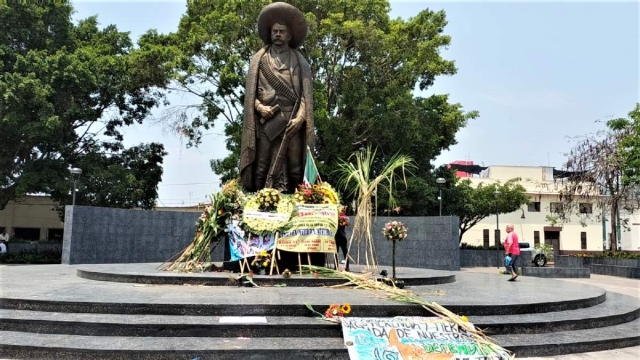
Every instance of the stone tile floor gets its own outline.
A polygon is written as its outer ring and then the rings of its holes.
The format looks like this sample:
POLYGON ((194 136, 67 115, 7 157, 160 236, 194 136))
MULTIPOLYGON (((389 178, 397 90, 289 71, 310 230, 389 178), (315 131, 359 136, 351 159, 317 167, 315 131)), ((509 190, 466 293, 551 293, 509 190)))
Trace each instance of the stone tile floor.
MULTIPOLYGON (((615 292, 636 297, 640 299, 640 279, 632 279, 601 275, 592 274, 590 279, 559 279, 559 280, 576 283, 580 283, 599 287, 611 292, 615 292)), ((520 360, 548 360, 552 359, 563 360, 601 359, 640 359, 640 346, 596 352, 554 356, 548 357, 540 357, 520 358, 520 360)), ((462 272, 485 273, 495 273, 501 270, 493 267, 483 267, 481 268, 463 268, 462 272)))

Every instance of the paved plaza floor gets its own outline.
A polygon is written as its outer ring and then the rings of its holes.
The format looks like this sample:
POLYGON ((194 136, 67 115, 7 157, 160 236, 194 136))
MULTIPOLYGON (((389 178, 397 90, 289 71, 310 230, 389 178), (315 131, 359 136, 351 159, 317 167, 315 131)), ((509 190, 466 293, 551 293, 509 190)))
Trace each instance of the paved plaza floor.
MULTIPOLYGON (((573 283, 580 283, 600 287, 607 291, 633 296, 640 300, 640 280, 593 274, 590 279, 559 279, 561 280, 573 283)), ((640 346, 626 348, 613 350, 594 352, 546 357, 539 357, 519 358, 522 360, 547 360, 551 359, 566 360, 597 359, 640 359, 640 346)), ((483 273, 494 273, 501 270, 492 267, 488 268, 485 267, 481 268, 463 268, 462 272, 483 273)))
MULTIPOLYGON (((287 305, 288 312, 308 301, 327 303, 338 297, 361 308, 377 309, 386 306, 385 312, 404 305, 387 300, 370 292, 339 289, 325 289, 320 293, 317 289, 302 287, 268 288, 261 289, 226 287, 158 285, 88 280, 75 276, 78 266, 50 265, 18 267, 0 265, 0 298, 32 302, 44 301, 94 303, 130 305, 145 303, 151 308, 164 304, 188 308, 191 304, 225 306, 236 304, 287 305), (180 291, 166 291, 173 288, 180 291)), ((550 304, 566 300, 574 302, 589 299, 603 299, 604 292, 619 293, 627 296, 610 294, 606 306, 590 306, 579 311, 585 317, 594 316, 598 309, 609 308, 613 311, 618 311, 617 298, 624 297, 628 306, 636 298, 640 304, 640 280, 598 275, 591 275, 591 279, 559 279, 553 280, 521 276, 516 283, 506 282, 507 276, 495 276, 502 269, 490 268, 466 268, 456 274, 456 283, 412 287, 414 292, 424 298, 452 308, 467 308, 478 313, 469 313, 470 320, 477 324, 490 323, 492 316, 484 316, 482 308, 490 309, 491 315, 499 308, 521 306, 533 309, 541 304, 550 304), (434 293, 434 288, 443 291, 434 293)), ((518 357, 518 359, 640 359, 640 346, 605 351, 546 357, 518 357)), ((568 311, 550 312, 540 311, 526 312, 521 315, 502 314, 502 319, 513 318, 503 323, 538 321, 542 318, 544 326, 549 326, 547 321, 560 321, 577 312, 568 311)), ((126 322, 130 315, 124 309, 111 314, 68 314, 70 320, 82 320, 90 322, 111 321, 116 318, 126 322)), ((139 321, 154 322, 155 316, 131 316, 131 322, 139 321)), ((129 274, 141 274, 138 266, 129 268, 119 266, 129 274)), ((514 336, 502 334, 497 337, 513 340, 514 336)), ((528 334, 519 334, 514 337, 530 339, 528 334)), ((180 321, 190 321, 190 316, 182 316, 180 321)), ((20 311, 10 310, 14 316, 19 316, 20 311)), ((540 344, 549 344, 546 340, 540 344)), ((403 308, 396 311, 407 311, 403 308)))

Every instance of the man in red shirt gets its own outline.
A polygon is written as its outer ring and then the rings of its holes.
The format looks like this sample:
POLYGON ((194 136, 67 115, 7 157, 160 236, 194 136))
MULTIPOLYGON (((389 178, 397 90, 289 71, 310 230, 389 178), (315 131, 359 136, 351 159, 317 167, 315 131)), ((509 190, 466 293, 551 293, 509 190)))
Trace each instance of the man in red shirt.
POLYGON ((505 240, 504 246, 506 255, 512 258, 507 270, 508 272, 510 266, 512 277, 507 281, 515 281, 518 276, 517 271, 516 263, 520 254, 520 249, 517 234, 513 231, 514 227, 512 224, 508 224, 506 227, 507 236, 505 240))

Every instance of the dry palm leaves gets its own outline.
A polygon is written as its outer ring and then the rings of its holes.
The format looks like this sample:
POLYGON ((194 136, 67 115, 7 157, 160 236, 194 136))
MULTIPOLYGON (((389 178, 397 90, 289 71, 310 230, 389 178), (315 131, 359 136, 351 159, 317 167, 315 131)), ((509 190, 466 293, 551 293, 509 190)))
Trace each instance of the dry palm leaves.
POLYGON ((414 168, 415 164, 411 158, 403 155, 394 155, 376 176, 375 164, 376 160, 376 151, 369 147, 364 151, 358 152, 352 155, 355 159, 355 164, 351 162, 340 162, 339 167, 340 180, 339 184, 354 196, 357 202, 357 206, 353 231, 348 245, 349 251, 355 239, 358 247, 357 263, 360 263, 360 245, 364 246, 365 263, 368 269, 377 267, 377 259, 371 230, 372 226, 371 215, 374 211, 372 199, 377 193, 378 187, 382 187, 389 196, 388 202, 390 206, 394 203, 393 192, 395 182, 399 179, 406 183, 405 173, 414 168), (397 175, 396 170, 401 170, 402 176, 397 175))
MULTIPOLYGON (((463 329, 469 333, 474 341, 481 345, 485 345, 492 349, 496 354, 504 353, 509 355, 511 360, 516 358, 511 353, 494 342, 480 330, 476 328, 464 318, 448 310, 435 302, 430 302, 426 301, 410 291, 388 285, 376 280, 372 273, 358 274, 321 267, 313 266, 302 266, 305 268, 322 276, 343 278, 348 281, 344 284, 332 286, 330 287, 352 287, 356 289, 361 289, 384 292, 383 298, 404 303, 420 305, 425 309, 436 316, 444 320, 452 323, 463 329)), ((433 295, 444 295, 444 291, 433 290, 433 295)))

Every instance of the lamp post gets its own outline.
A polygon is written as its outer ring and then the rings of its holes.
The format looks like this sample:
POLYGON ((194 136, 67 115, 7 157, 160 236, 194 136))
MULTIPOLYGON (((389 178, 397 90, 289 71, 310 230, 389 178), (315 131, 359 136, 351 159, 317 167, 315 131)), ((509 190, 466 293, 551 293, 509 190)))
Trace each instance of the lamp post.
POLYGON ((439 188, 439 198, 438 196, 439 204, 439 216, 442 216, 442 185, 446 183, 446 179, 440 177, 436 179, 436 183, 438 184, 439 188))
POLYGON ((72 200, 72 205, 75 205, 76 193, 76 187, 77 177, 82 174, 82 170, 78 168, 71 168, 69 170, 72 175, 73 181, 72 200))
POLYGON ((499 218, 498 199, 498 198, 501 194, 501 191, 497 190, 494 191, 496 210, 496 223, 495 238, 495 242, 497 253, 497 267, 499 270, 501 262, 500 259, 501 259, 499 246, 500 242, 499 218))

